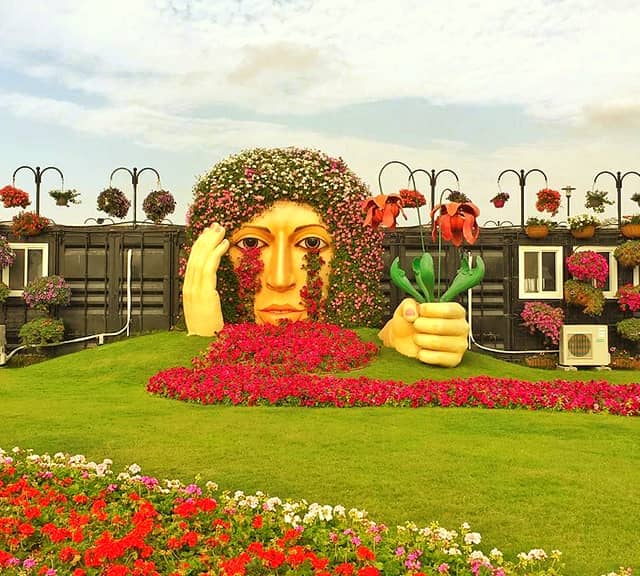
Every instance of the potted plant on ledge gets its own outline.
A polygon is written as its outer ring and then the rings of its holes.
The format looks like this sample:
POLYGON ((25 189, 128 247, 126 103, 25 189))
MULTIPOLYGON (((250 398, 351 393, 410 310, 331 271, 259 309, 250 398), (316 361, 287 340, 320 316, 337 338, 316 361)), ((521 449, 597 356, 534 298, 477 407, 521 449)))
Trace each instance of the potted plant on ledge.
POLYGON ((555 224, 550 220, 542 218, 531 217, 526 221, 525 228, 525 232, 528 237, 534 239, 540 239, 544 238, 548 235, 550 230, 555 224))
POLYGON ((582 214, 568 218, 568 223, 572 236, 579 239, 585 239, 593 237, 596 231, 596 228, 601 224, 597 217, 587 214, 582 214))
POLYGON ((49 191, 49 195, 56 201, 56 205, 61 206, 67 206, 70 204, 78 204, 82 202, 78 199, 81 194, 74 189, 69 189, 65 190, 53 190, 49 191))
POLYGON ((632 215, 624 216, 621 224, 620 231, 622 235, 628 238, 640 238, 640 214, 636 214, 632 215))

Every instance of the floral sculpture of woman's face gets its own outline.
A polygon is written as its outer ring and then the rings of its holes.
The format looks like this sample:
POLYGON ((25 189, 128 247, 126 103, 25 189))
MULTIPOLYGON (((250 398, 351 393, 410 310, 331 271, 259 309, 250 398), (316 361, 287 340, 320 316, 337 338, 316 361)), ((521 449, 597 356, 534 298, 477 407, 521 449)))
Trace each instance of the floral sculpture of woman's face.
POLYGON ((307 281, 307 273, 304 268, 306 256, 310 250, 319 250, 324 262, 320 271, 320 277, 323 282, 324 297, 326 297, 331 259, 333 255, 332 240, 326 225, 316 211, 308 205, 287 201, 278 201, 271 207, 241 226, 231 237, 229 254, 236 267, 244 250, 251 248, 259 248, 264 267, 259 277, 261 289, 255 294, 254 311, 256 323, 276 323, 282 320, 298 321, 307 318, 307 311, 301 297, 301 291, 307 281))

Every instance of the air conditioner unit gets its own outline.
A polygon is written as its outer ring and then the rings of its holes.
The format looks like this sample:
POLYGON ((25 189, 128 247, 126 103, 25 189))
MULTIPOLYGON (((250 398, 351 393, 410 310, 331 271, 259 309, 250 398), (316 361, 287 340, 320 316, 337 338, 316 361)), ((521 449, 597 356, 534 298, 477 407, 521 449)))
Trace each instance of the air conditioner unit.
POLYGON ((567 366, 607 366, 610 362, 610 356, 608 348, 608 325, 563 325, 561 329, 559 364, 567 366))

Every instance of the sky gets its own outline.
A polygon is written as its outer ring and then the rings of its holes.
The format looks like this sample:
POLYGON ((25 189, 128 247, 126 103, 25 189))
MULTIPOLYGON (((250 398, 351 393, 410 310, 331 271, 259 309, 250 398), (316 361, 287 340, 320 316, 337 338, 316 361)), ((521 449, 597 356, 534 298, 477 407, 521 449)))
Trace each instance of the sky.
MULTIPOLYGON (((640 171, 640 34, 640 4, 635 0, 448 0, 208 0, 0 0, 0 186, 11 183, 12 174, 19 166, 55 166, 64 173, 64 186, 81 192, 82 205, 69 208, 56 207, 47 192, 61 187, 60 177, 51 169, 43 177, 40 200, 41 213, 60 224, 78 225, 100 216, 95 201, 115 168, 154 167, 160 174, 162 187, 173 192, 178 204, 171 221, 183 225, 195 182, 217 162, 246 148, 294 146, 314 148, 342 158, 370 186, 372 194, 393 192, 407 186, 407 171, 397 163, 380 169, 394 159, 416 170, 454 170, 461 188, 481 209, 480 221, 520 222, 520 195, 516 176, 506 173, 499 188, 512 196, 505 209, 496 211, 488 200, 498 192, 497 176, 504 170, 544 170, 550 188, 576 187, 571 200, 571 214, 584 213, 584 197, 598 171, 640 171)), ((535 171, 526 179, 525 216, 536 216, 535 193, 546 184, 535 171)), ((624 181, 622 214, 635 211, 629 196, 640 190, 640 177, 630 174, 624 181)), ((142 198, 158 186, 152 173, 145 173, 138 184, 138 220, 142 219, 142 198)), ((24 168, 16 174, 16 185, 35 195, 34 175, 24 168)), ((132 198, 131 177, 120 170, 112 182, 132 198)), ((438 178, 436 193, 459 186, 447 171, 438 178)), ((604 174, 595 187, 615 195, 614 179, 604 174)), ((0 207, 0 221, 8 221, 18 210, 0 207)), ((416 187, 429 194, 427 179, 418 172, 416 187)), ((567 217, 565 199, 558 218, 567 217)), ((609 207, 605 216, 615 216, 616 207, 609 207)))

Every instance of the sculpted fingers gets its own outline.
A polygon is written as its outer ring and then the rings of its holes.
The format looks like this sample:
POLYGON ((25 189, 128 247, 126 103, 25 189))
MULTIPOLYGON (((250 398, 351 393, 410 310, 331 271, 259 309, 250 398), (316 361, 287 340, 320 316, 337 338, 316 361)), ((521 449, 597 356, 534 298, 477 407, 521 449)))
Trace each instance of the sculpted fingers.
POLYGON ((446 318, 453 319, 466 317, 465 309, 458 302, 442 302, 440 303, 422 303, 419 307, 419 312, 421 317, 434 318, 446 318))
POLYGON ((466 350, 468 345, 466 336, 461 335, 453 336, 444 336, 440 335, 416 333, 413 339, 416 345, 423 350, 446 352, 451 352, 455 354, 463 354, 466 350))
POLYGON ((469 325, 464 317, 448 318, 438 317, 440 318, 432 318, 420 316, 414 323, 414 327, 418 333, 439 336, 458 336, 467 337, 469 330, 469 325))
POLYGON ((461 353, 427 350, 421 350, 418 354, 418 359, 425 364, 447 367, 456 367, 461 361, 463 356, 461 353))

